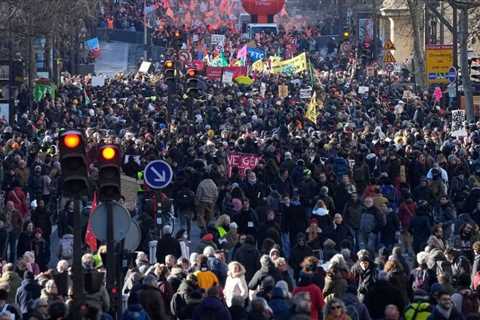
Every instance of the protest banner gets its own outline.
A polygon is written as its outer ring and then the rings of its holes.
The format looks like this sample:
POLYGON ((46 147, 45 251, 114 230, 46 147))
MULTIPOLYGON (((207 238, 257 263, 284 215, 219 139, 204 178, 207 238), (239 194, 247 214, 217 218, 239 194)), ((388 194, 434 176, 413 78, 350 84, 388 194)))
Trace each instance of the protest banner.
POLYGON ((245 66, 229 66, 223 68, 223 72, 232 72, 233 74, 232 79, 234 79, 240 76, 244 76, 247 75, 247 67, 245 66))
POLYGON ((369 87, 365 86, 360 86, 358 89, 358 94, 362 94, 361 95, 369 92, 369 87))
POLYGON ((454 110, 452 111, 451 130, 451 135, 455 137, 459 137, 466 136, 467 134, 465 123, 466 113, 465 115, 465 110, 454 110))
POLYGON ((251 65, 251 70, 252 72, 263 73, 267 71, 268 71, 267 65, 261 60, 258 60, 251 65))
POLYGON ((318 105, 317 101, 316 100, 316 92, 314 92, 308 105, 305 113, 305 117, 313 123, 315 124, 317 123, 318 113, 317 109, 318 105))
POLYGON ((240 176, 245 176, 247 170, 251 170, 255 169, 258 163, 262 157, 258 155, 253 154, 239 153, 234 152, 227 155, 227 171, 228 177, 231 177, 233 167, 234 168, 238 168, 240 176))
POLYGON ((216 81, 221 80, 223 68, 221 67, 214 67, 208 66, 206 69, 206 75, 209 80, 214 80, 216 81))
POLYGON ((277 73, 292 74, 299 73, 306 70, 308 66, 306 57, 306 53, 303 53, 293 58, 287 60, 283 60, 278 62, 276 61, 271 63, 271 73, 275 74, 277 73))
POLYGON ((248 48, 248 55, 251 61, 255 62, 255 61, 264 59, 265 58, 265 54, 263 50, 258 48, 248 48))

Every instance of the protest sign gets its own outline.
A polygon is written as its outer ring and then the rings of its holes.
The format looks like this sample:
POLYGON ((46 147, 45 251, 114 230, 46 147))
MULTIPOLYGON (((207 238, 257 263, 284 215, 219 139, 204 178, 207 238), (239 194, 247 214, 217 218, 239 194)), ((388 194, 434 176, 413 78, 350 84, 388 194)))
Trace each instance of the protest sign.
POLYGON ((278 90, 278 95, 280 98, 284 98, 288 96, 289 92, 288 90, 288 86, 286 85, 279 85, 278 90))
POLYGON ((454 110, 452 111, 451 130, 451 135, 455 137, 459 137, 466 136, 467 134, 465 123, 465 110, 454 110))
POLYGON ((148 71, 150 68, 152 64, 152 63, 147 61, 143 61, 140 66, 140 67, 138 71, 142 73, 148 73, 148 71))
POLYGON ((247 170, 251 170, 255 169, 258 163, 261 159, 261 156, 253 154, 239 153, 233 153, 228 154, 227 159, 227 171, 228 177, 231 177, 233 167, 234 168, 238 168, 240 176, 245 176, 247 170))
POLYGON ((369 92, 369 87, 365 86, 360 86, 358 89, 358 94, 364 94, 369 92))
POLYGON ((92 83, 91 81, 92 87, 101 87, 105 85, 105 78, 101 76, 93 76, 92 79, 92 83))
POLYGON ((233 75, 234 75, 232 71, 225 71, 224 73, 223 71, 222 82, 222 83, 226 84, 231 85, 233 81, 233 75))
MULTIPOLYGON (((211 37, 211 44, 215 46, 225 43, 225 35, 217 34, 212 34, 211 37)), ((223 45, 222 46, 223 48, 223 45)))
POLYGON ((308 89, 300 89, 300 98, 303 99, 310 99, 311 97, 312 89, 310 88, 306 88, 308 89))

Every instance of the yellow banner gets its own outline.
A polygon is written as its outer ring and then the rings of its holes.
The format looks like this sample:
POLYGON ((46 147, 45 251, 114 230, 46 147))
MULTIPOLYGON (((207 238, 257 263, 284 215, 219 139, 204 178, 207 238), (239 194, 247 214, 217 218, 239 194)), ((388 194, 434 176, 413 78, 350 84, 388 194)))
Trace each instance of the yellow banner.
POLYGON ((318 115, 317 108, 318 105, 316 99, 316 92, 314 91, 305 113, 305 117, 309 120, 315 124, 317 123, 317 119, 318 115))
POLYGON ((256 72, 263 73, 268 71, 268 67, 262 60, 258 60, 252 64, 251 69, 252 72, 256 72))
POLYGON ((431 45, 426 48, 425 52, 426 56, 426 73, 427 79, 430 84, 447 84, 448 80, 447 76, 449 71, 449 69, 453 67, 453 50, 451 45, 431 45))
POLYGON ((279 61, 272 61, 271 66, 271 73, 290 73, 292 74, 301 72, 307 70, 308 65, 307 64, 306 53, 303 53, 293 58, 287 60, 279 61))

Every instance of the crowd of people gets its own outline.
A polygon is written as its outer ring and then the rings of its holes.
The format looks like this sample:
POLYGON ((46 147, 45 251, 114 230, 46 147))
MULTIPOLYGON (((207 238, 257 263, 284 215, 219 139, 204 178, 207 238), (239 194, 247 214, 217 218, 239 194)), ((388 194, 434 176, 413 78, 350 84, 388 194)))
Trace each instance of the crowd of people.
MULTIPOLYGON (((73 301, 69 274, 73 256, 74 203, 62 200, 61 168, 56 145, 59 132, 64 129, 83 129, 88 142, 89 174, 93 187, 97 181, 96 148, 100 143, 117 143, 124 153, 123 173, 138 180, 137 202, 128 208, 142 229, 142 240, 126 274, 122 294, 127 298, 123 319, 180 320, 226 319, 433 320, 479 319, 480 252, 480 122, 468 124, 460 137, 451 135, 452 101, 435 97, 432 90, 418 91, 408 74, 387 75, 377 64, 367 68, 364 60, 355 59, 354 50, 338 50, 334 45, 321 53, 311 41, 315 27, 256 37, 256 45, 267 53, 285 58, 307 51, 312 68, 296 74, 249 74, 255 82, 247 85, 208 80, 200 74, 199 97, 186 96, 183 66, 178 66, 175 91, 159 70, 151 74, 120 74, 93 88, 90 77, 65 75, 55 97, 48 94, 28 108, 28 91, 21 92, 16 123, 1 123, 1 179, 0 251, 2 263, 0 282, 0 319, 66 319, 73 301), (161 194, 162 207, 173 205, 177 219, 174 230, 167 223, 158 234, 154 217, 158 208, 151 191, 142 181, 142 170, 150 160, 165 159, 174 169, 174 180, 161 194), (246 171, 227 160, 231 153, 253 155, 259 160, 246 171), (317 96, 316 122, 304 117, 311 99, 300 97, 307 88, 317 96), (280 86, 287 86, 288 95, 279 97, 280 86), (150 241, 158 241, 155 252, 149 252, 150 241)), ((108 319, 112 303, 104 283, 86 287, 86 300, 81 316, 85 319, 108 319)), ((93 252, 85 245, 81 264, 86 273, 104 272, 105 245, 93 252)), ((226 34, 231 52, 237 52, 245 44, 237 32, 226 34)), ((138 23, 126 9, 118 11, 116 19, 121 26, 138 23)), ((167 47, 174 62, 179 47, 167 47)), ((194 36, 185 29, 183 41, 187 43, 194 36)))

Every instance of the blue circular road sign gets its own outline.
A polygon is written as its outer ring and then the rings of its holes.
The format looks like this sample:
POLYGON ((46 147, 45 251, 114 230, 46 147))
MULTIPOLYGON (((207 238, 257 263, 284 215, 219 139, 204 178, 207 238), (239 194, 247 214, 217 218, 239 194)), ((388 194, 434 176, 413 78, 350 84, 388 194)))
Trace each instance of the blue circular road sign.
POLYGON ((147 165, 144 170, 144 180, 147 185, 153 189, 161 189, 167 187, 171 183, 173 176, 173 171, 170 165, 166 162, 162 160, 154 160, 147 165))
POLYGON ((447 77, 448 81, 450 82, 448 83, 452 83, 456 81, 457 77, 457 71, 455 67, 451 67, 448 72, 447 77))

